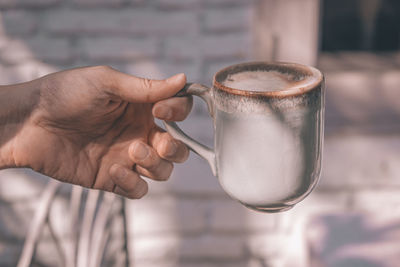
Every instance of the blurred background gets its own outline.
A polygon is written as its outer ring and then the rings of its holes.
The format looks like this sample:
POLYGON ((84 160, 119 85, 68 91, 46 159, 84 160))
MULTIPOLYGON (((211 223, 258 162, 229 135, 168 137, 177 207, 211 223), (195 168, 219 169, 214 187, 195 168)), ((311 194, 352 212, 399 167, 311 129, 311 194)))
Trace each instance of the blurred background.
MULTIPOLYGON (((297 62, 316 66, 324 72, 327 84, 326 121, 323 173, 317 189, 305 200, 289 211, 281 214, 263 214, 248 210, 225 195, 205 162, 193 154, 188 162, 176 167, 170 180, 165 183, 150 182, 150 193, 140 200, 126 202, 128 248, 130 265, 144 267, 182 266, 187 267, 245 266, 252 267, 272 266, 299 267, 364 267, 399 266, 400 258, 400 1, 393 0, 127 0, 0 0, 0 85, 27 81, 55 71, 80 66, 105 64, 130 74, 151 78, 164 78, 175 73, 186 72, 189 81, 211 85, 212 75, 223 66, 250 60, 277 60, 297 62)), ((32 218, 49 178, 24 170, 11 169, 0 171, 0 266, 16 266, 32 218)), ((180 125, 190 134, 210 146, 213 141, 212 125, 204 104, 196 100, 192 115, 180 125)), ((67 223, 71 185, 64 185, 52 203, 49 215, 61 243, 68 239, 67 223)), ((110 244, 106 249, 103 266, 123 266, 122 225, 120 215, 115 213, 115 219, 107 227, 111 229, 110 244)), ((46 228, 36 249, 33 266, 62 266, 54 242, 46 228)), ((113 208, 121 207, 119 201, 113 208)))

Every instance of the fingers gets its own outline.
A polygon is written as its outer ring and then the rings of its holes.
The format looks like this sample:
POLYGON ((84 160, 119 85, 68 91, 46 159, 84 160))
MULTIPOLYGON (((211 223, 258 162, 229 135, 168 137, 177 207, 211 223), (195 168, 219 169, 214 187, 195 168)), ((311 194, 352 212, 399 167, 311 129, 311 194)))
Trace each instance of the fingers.
POLYGON ((189 150, 187 146, 182 142, 173 138, 170 134, 164 131, 160 128, 155 128, 151 133, 149 137, 149 141, 151 146, 155 149, 160 157, 166 160, 174 162, 179 163, 186 161, 189 155, 189 150))
POLYGON ((172 172, 173 166, 171 162, 161 158, 157 153, 156 150, 145 143, 141 141, 136 141, 130 145, 129 150, 129 156, 136 165, 136 171, 141 174, 152 179, 162 181, 167 180, 172 172))
POLYGON ((180 141, 172 138, 169 133, 165 132, 160 128, 154 128, 149 136, 149 144, 139 140, 132 143, 129 147, 128 152, 130 160, 135 164, 135 170, 140 174, 158 181, 166 181, 170 176, 173 169, 173 162, 180 163, 185 161, 189 155, 189 151, 186 145, 180 141))
POLYGON ((125 167, 118 164, 113 164, 109 171, 111 178, 115 184, 114 193, 121 195, 125 197, 133 199, 137 199, 143 197, 148 191, 148 184, 135 172, 125 167))
POLYGON ((170 121, 181 121, 185 119, 191 111, 193 104, 193 99, 190 95, 189 97, 175 97, 159 101, 154 104, 152 111, 153 116, 159 119, 170 121))
POLYGON ((134 170, 132 170, 119 164, 112 165, 109 171, 111 178, 115 185, 113 192, 128 198, 135 199, 143 197, 148 191, 148 184, 139 176, 142 175, 155 180, 163 181, 168 179, 172 172, 173 166, 172 162, 182 162, 186 160, 189 154, 188 148, 181 142, 172 138, 168 133, 163 132, 161 128, 156 128, 149 137, 150 145, 149 145, 142 141, 135 141, 129 146, 128 153, 130 159, 134 165, 134 170))
POLYGON ((113 78, 115 85, 112 89, 115 94, 119 96, 124 100, 130 102, 153 103, 160 100, 168 98, 176 94, 179 90, 183 88, 186 83, 186 78, 185 74, 181 73, 164 80, 153 80, 145 78, 141 78, 130 75, 111 69, 113 78))

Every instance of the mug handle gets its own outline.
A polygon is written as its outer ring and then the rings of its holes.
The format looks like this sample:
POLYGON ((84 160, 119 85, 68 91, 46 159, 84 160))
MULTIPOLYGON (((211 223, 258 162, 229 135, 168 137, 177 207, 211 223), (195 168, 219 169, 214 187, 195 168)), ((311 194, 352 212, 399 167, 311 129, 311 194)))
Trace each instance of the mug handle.
MULTIPOLYGON (((182 131, 176 123, 172 121, 162 121, 168 133, 170 133, 172 137, 185 143, 189 148, 191 150, 206 160, 209 164, 211 168, 213 175, 217 177, 216 159, 214 150, 200 143, 192 138, 182 131)), ((207 103, 208 111, 213 118, 214 107, 213 102, 211 95, 210 88, 206 86, 200 84, 192 83, 188 83, 174 96, 181 96, 194 95, 199 97, 207 103)))

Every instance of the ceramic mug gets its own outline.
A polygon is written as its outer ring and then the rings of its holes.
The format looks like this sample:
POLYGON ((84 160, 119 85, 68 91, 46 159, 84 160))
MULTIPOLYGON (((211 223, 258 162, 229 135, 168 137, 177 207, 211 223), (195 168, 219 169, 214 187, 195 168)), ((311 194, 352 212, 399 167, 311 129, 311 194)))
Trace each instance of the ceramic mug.
POLYGON ((193 151, 208 161, 214 175, 218 177, 219 182, 226 193, 249 208, 265 212, 275 212, 287 210, 306 197, 316 185, 320 176, 324 126, 324 78, 320 71, 312 67, 292 63, 270 62, 248 62, 227 67, 215 73, 211 89, 201 84, 188 83, 177 95, 197 95, 205 101, 214 123, 214 149, 209 148, 199 143, 187 135, 173 122, 164 122, 166 129, 173 137, 182 141, 193 151), (262 81, 268 90, 258 90, 234 88, 229 81, 236 74, 243 74, 245 83, 247 74, 266 72, 286 78, 286 84, 281 88, 272 88, 268 81, 262 81))

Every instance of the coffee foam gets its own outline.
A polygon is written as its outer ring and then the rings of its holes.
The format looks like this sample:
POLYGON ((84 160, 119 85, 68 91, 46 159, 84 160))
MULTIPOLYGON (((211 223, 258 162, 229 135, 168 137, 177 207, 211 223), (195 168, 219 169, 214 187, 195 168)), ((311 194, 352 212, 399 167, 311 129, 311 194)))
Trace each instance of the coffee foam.
POLYGON ((228 76, 222 83, 223 85, 231 88, 240 90, 261 92, 270 91, 278 91, 296 88, 304 87, 311 84, 316 81, 316 78, 311 76, 304 76, 299 79, 292 74, 284 73, 273 70, 268 71, 246 71, 228 75, 228 76))

